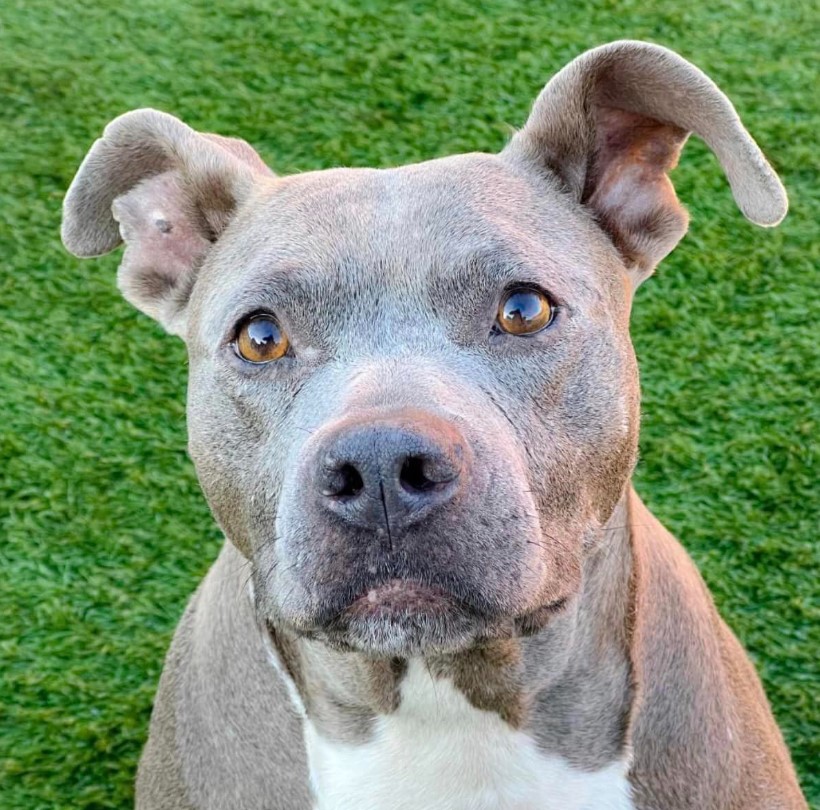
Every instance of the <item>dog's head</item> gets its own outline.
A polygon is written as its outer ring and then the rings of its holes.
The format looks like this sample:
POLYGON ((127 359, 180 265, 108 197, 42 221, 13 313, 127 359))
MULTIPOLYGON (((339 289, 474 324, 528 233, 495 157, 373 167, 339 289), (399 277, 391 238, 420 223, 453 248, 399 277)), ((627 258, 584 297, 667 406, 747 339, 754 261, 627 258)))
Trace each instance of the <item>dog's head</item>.
POLYGON ((228 536, 251 561, 261 617, 339 645, 387 655, 460 648, 479 638, 536 631, 579 588, 583 560, 621 496, 635 462, 639 414, 638 377, 627 327, 633 291, 684 234, 688 220, 667 176, 691 130, 701 136, 720 159, 743 214, 760 225, 775 225, 787 211, 783 188, 725 97, 699 70, 664 48, 636 42, 619 42, 585 53, 560 72, 539 95, 527 124, 499 155, 469 154, 388 170, 333 170, 278 178, 245 142, 197 133, 173 117, 146 109, 113 121, 85 159, 65 200, 64 242, 75 255, 96 256, 127 244, 118 279, 126 298, 186 340, 190 353, 189 448, 214 514, 228 536))

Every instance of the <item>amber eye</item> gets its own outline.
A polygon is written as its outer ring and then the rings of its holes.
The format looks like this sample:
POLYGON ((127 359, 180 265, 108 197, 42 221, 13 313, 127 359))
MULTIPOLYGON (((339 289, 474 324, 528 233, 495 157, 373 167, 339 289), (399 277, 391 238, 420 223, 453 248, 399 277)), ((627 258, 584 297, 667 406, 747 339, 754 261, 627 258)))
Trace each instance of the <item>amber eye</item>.
POLYGON ((525 335, 535 333, 545 328, 552 320, 554 312, 553 306, 547 295, 535 289, 529 288, 517 288, 507 292, 499 304, 497 323, 502 331, 515 335, 525 335))
POLYGON ((260 314, 253 316, 243 323, 239 330, 235 343, 236 352, 245 360, 255 363, 265 363, 277 360, 284 356, 287 352, 289 347, 289 339, 271 315, 260 314))

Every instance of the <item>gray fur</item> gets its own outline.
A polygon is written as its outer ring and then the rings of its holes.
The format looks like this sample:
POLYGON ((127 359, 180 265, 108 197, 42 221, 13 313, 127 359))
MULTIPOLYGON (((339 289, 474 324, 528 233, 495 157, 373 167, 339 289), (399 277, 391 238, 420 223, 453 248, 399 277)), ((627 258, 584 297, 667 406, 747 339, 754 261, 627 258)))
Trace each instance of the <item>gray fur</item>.
POLYGON ((97 255, 127 243, 119 280, 126 297, 186 340, 190 357, 189 450, 213 513, 230 541, 186 611, 167 660, 138 781, 138 806, 145 808, 308 808, 310 800, 301 723, 264 651, 271 645, 314 725, 326 738, 354 744, 370 739, 375 719, 395 711, 408 657, 423 656, 432 678, 449 677, 473 705, 530 734, 542 749, 590 771, 631 755, 635 802, 639 808, 805 808, 785 749, 754 674, 681 547, 653 519, 630 489, 640 422, 638 374, 628 330, 633 291, 686 232, 686 216, 666 175, 692 130, 718 154, 743 213, 758 224, 775 225, 787 210, 783 188, 723 94, 696 68, 662 47, 623 41, 586 53, 559 73, 539 96, 528 122, 500 155, 467 154, 389 170, 341 169, 276 178, 244 142, 200 135, 170 116, 145 109, 116 119, 90 151, 65 199, 64 242, 77 255, 97 255), (363 425, 408 436, 459 451, 454 494, 392 533, 384 493, 385 527, 371 517, 356 527, 331 516, 315 481, 332 448, 363 425), (524 338, 492 333, 499 298, 510 284, 538 285, 559 305, 554 323, 540 334, 524 338), (250 367, 231 346, 242 318, 259 311, 274 313, 294 352, 273 364, 250 367), (438 608, 359 614, 350 605, 382 584, 408 582, 442 596, 438 608), (239 586, 240 572, 252 582, 253 599, 239 586))

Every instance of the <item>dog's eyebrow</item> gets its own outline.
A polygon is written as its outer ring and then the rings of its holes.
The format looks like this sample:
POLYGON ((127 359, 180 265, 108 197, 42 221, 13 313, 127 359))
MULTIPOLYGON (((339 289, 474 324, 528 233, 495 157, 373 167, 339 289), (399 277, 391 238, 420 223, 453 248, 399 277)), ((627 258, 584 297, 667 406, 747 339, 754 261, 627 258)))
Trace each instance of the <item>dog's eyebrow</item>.
POLYGON ((226 295, 220 304, 219 313, 215 321, 231 321, 255 311, 267 310, 275 313, 284 307, 290 308, 310 300, 314 296, 319 283, 319 276, 301 268, 282 268, 248 278, 246 282, 226 295))
POLYGON ((538 270, 510 245, 499 246, 492 248, 471 252, 457 262, 455 269, 455 275, 463 277, 465 281, 483 281, 495 284, 518 280, 522 273, 528 275, 538 270))
POLYGON ((253 311, 267 311, 299 321, 305 326, 315 319, 317 308, 323 310, 344 309, 346 301, 352 303, 357 299, 356 290, 368 284, 362 277, 382 278, 390 272, 389 268, 380 266, 374 269, 372 263, 349 256, 337 256, 324 261, 310 264, 293 260, 281 261, 269 258, 246 272, 241 284, 230 285, 213 294, 210 306, 213 315, 207 320, 221 331, 253 311))
MULTIPOLYGON (((557 294, 567 297, 570 277, 567 272, 567 267, 558 257, 552 256, 541 246, 536 250, 525 244, 518 245, 504 241, 475 250, 459 257, 453 257, 443 266, 431 269, 431 287, 435 289, 448 288, 452 290, 482 292, 492 292, 513 284, 531 284, 544 287, 557 294)), ((578 279, 572 282, 577 285, 578 279)))

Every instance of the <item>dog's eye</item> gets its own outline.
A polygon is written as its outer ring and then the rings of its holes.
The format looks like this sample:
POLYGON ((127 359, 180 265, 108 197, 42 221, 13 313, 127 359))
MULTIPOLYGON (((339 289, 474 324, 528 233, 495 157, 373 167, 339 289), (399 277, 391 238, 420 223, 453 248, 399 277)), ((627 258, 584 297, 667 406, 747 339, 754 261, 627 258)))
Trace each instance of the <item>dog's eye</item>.
POLYGON ((548 296, 537 289, 522 287, 509 290, 502 299, 499 306, 497 320, 498 326, 502 331, 514 335, 524 335, 533 334, 547 327, 553 319, 554 313, 554 307, 548 296))
POLYGON ((260 314, 251 317, 242 324, 239 330, 234 344, 236 352, 244 359, 253 363, 265 363, 277 360, 284 356, 288 351, 289 343, 287 336, 272 316, 264 314, 260 314))

